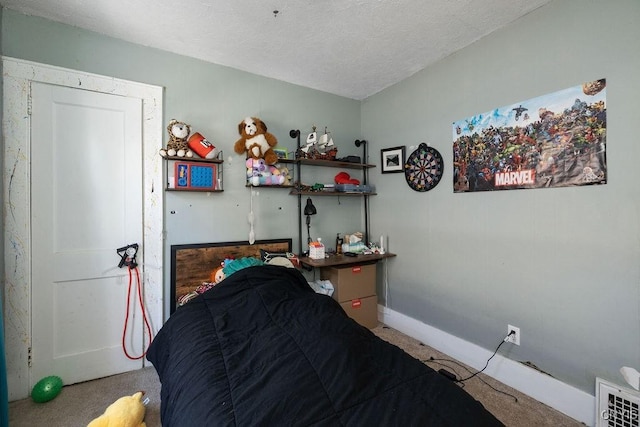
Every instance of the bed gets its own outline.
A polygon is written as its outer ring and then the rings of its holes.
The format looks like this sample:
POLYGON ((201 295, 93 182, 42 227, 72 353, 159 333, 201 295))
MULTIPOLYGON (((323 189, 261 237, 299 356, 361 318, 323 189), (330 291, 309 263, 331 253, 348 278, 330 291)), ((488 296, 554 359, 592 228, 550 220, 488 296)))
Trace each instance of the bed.
POLYGON ((147 353, 147 359, 153 363, 161 382, 161 417, 163 426, 337 426, 466 426, 498 426, 503 425, 478 402, 456 384, 395 346, 384 341, 346 315, 338 303, 328 296, 315 293, 297 269, 274 265, 257 265, 238 270, 214 287, 176 309, 157 334, 147 353))
POLYGON ((245 257, 252 257, 263 259, 264 255, 271 257, 291 253, 292 247, 292 238, 277 238, 279 239, 257 240, 252 244, 247 241, 219 242, 171 245, 171 296, 170 313, 174 312, 180 301, 184 296, 194 291, 204 283, 210 281, 211 272, 218 267, 227 259, 239 259, 245 257))

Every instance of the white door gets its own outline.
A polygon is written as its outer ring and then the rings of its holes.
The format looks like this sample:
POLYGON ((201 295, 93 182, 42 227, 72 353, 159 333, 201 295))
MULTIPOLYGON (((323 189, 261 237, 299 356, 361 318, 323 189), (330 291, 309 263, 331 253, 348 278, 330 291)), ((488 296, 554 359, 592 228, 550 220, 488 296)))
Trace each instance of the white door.
MULTIPOLYGON (((126 268, 118 269, 119 258, 116 249, 131 243, 142 243, 143 230, 142 171, 142 107, 140 99, 33 82, 32 86, 31 151, 32 299, 32 358, 30 373, 30 386, 46 375, 59 375, 66 385, 143 367, 142 360, 129 360, 122 350, 122 335, 125 318, 129 276, 126 268)), ((143 350, 143 331, 139 306, 130 316, 126 342, 129 354, 140 355, 143 350)), ((133 289, 131 302, 137 302, 133 289)))

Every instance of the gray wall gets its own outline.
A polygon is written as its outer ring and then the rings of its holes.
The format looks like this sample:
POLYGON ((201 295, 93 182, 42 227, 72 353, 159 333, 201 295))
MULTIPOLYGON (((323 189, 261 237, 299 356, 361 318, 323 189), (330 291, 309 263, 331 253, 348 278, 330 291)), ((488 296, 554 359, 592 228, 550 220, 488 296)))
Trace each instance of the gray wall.
POLYGON ((372 154, 381 148, 405 145, 409 154, 418 143, 426 141, 441 152, 447 165, 442 182, 432 192, 416 193, 407 186, 403 174, 373 175, 379 194, 372 202, 372 233, 389 235, 390 250, 399 254, 389 265, 388 307, 488 349, 496 348, 510 323, 521 328, 522 346, 500 350, 515 360, 528 361, 561 380, 593 394, 595 375, 624 383, 618 369, 625 365, 640 368, 640 287, 639 172, 640 147, 635 124, 640 113, 640 47, 640 3, 636 0, 594 1, 558 0, 363 102, 362 107, 362 135, 372 142, 372 154), (452 122, 599 78, 607 78, 607 146, 608 182, 605 186, 454 194, 452 183, 452 122))
MULTIPOLYGON (((164 106, 165 123, 174 118, 188 123, 224 152, 224 192, 213 194, 165 192, 165 287, 169 286, 170 245, 179 244, 248 240, 249 227, 247 217, 249 211, 251 190, 245 187, 245 172, 244 157, 233 153, 233 146, 238 137, 237 124, 247 116, 259 116, 278 139, 280 147, 293 150, 297 142, 288 136, 291 129, 301 129, 304 139, 314 123, 320 127, 328 126, 333 133, 339 156, 361 153, 361 149, 355 147, 354 141, 360 138, 360 102, 165 52, 136 45, 35 17, 29 17, 5 8, 2 23, 2 53, 7 56, 161 86, 165 87, 164 106)), ((296 252, 298 247, 297 197, 288 195, 288 190, 266 188, 256 192, 253 199, 256 239, 292 237, 296 252)), ((318 197, 313 200, 319 212, 312 220, 312 237, 321 237, 327 242, 333 242, 337 232, 362 230, 360 200, 349 198, 318 197)), ((304 173, 303 180, 312 184, 318 181, 309 173, 304 173)), ((324 180, 331 179, 337 171, 332 171, 324 180)), ((164 144, 169 137, 164 130, 164 144)), ((303 236, 306 242, 306 229, 303 236)))

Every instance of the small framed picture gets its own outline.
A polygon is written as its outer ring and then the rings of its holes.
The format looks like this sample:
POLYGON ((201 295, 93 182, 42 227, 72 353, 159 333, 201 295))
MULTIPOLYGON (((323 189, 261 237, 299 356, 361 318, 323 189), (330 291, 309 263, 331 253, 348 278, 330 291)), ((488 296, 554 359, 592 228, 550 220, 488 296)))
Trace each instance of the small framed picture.
POLYGON ((277 148, 273 150, 279 159, 287 159, 288 157, 288 153, 286 149, 281 149, 277 148))
POLYGON ((394 173, 403 172, 404 168, 405 156, 405 146, 398 146, 400 147, 395 147, 381 150, 381 173, 394 173))

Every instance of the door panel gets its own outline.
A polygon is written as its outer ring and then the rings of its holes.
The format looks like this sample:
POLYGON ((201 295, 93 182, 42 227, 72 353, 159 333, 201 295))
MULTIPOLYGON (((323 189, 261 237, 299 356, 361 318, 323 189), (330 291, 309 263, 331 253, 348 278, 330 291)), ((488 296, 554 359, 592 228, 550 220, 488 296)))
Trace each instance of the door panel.
MULTIPOLYGON (((125 357, 121 344, 129 277, 126 270, 117 268, 119 258, 115 249, 130 243, 142 243, 142 105, 140 99, 32 82, 31 150, 32 296, 32 352, 31 385, 46 375, 58 375, 68 384, 140 368, 143 361, 132 361, 125 357)), ((137 313, 131 316, 128 331, 129 353, 140 354, 143 344, 141 316, 137 313)))

